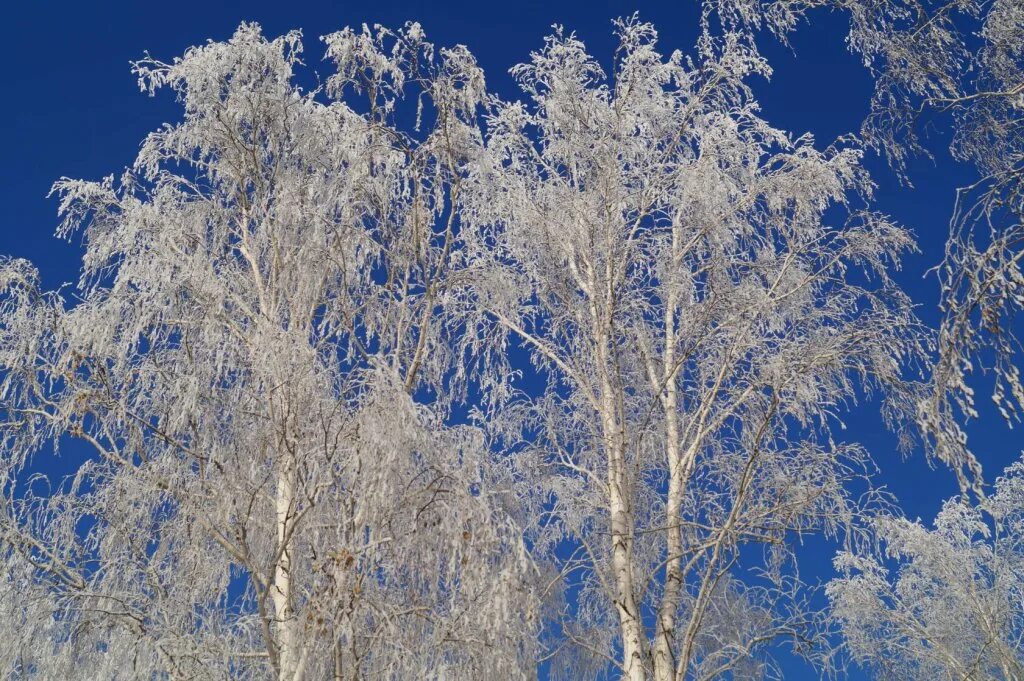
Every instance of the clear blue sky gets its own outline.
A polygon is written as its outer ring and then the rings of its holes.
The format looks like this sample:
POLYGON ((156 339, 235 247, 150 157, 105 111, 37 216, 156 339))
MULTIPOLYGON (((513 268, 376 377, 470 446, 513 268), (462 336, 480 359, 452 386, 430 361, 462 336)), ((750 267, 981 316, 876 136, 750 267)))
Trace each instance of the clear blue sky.
MULTIPOLYGON (((128 63, 146 52, 166 60, 207 39, 226 39, 241 20, 258 20, 270 36, 298 27, 304 31, 308 66, 324 70, 319 35, 363 22, 397 26, 409 19, 421 22, 431 40, 440 45, 466 43, 484 68, 490 87, 505 97, 515 96, 507 69, 538 47, 553 22, 574 30, 605 63, 613 47, 610 19, 637 11, 659 29, 663 51, 690 50, 697 29, 694 0, 657 2, 575 1, 394 2, 355 0, 348 2, 238 2, 74 2, 10 2, 0 25, 0 62, 8 65, 0 122, 5 147, 0 180, 0 253, 32 259, 49 287, 76 280, 80 245, 54 239, 56 201, 45 197, 51 183, 61 175, 92 179, 119 172, 132 160, 144 135, 164 122, 176 120, 179 111, 170 96, 146 97, 138 89, 128 63)), ((776 72, 772 80, 754 83, 769 122, 795 133, 812 132, 822 145, 857 129, 868 108, 870 77, 855 57, 844 50, 845 24, 840 15, 816 14, 816 22, 797 31, 790 50, 766 38, 762 46, 776 72)), ((935 324, 936 280, 922 275, 941 258, 955 186, 971 176, 949 159, 941 129, 934 137, 936 161, 921 160, 910 167, 914 189, 899 186, 882 162, 870 162, 879 186, 876 208, 893 215, 916 233, 923 253, 910 259, 900 278, 921 307, 922 318, 935 324)), ((893 438, 884 432, 874 405, 866 405, 847 419, 848 435, 870 447, 882 470, 879 480, 898 495, 908 515, 932 519, 942 498, 956 492, 952 474, 942 467, 930 468, 920 451, 904 462, 895 451, 893 438)), ((972 444, 991 479, 1021 451, 1015 436, 986 408, 980 421, 969 428, 972 444)), ((809 568, 827 578, 832 552, 815 546, 806 558, 809 568)))

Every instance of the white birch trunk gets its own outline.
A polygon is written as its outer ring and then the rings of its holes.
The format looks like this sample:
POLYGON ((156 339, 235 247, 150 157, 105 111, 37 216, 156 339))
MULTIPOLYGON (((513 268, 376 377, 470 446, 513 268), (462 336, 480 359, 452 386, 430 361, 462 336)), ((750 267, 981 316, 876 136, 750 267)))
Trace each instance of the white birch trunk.
POLYGON ((609 373, 609 335, 596 306, 592 304, 596 338, 598 342, 598 355, 601 389, 600 401, 603 436, 607 452, 608 464, 607 478, 609 495, 610 528, 612 547, 612 565, 615 589, 615 606, 619 616, 623 650, 623 676, 630 681, 643 681, 646 677, 644 665, 644 641, 645 635, 635 594, 633 567, 633 526, 626 466, 625 437, 616 406, 616 396, 609 373))
POLYGON ((292 517, 294 509, 294 482, 291 469, 280 474, 277 487, 275 505, 278 548, 279 555, 274 567, 270 591, 274 612, 274 620, 278 651, 279 680, 284 681, 297 681, 301 678, 298 642, 295 630, 296 622, 292 606, 291 571, 291 551, 292 517))
MULTIPOLYGON (((669 484, 665 516, 666 548, 665 586, 658 612, 653 655, 654 677, 656 681, 672 681, 675 671, 675 661, 672 643, 675 631, 675 617, 682 584, 681 556, 682 544, 678 523, 684 483, 684 474, 679 445, 678 392, 675 377, 675 317, 676 295, 672 290, 667 297, 665 316, 664 380, 665 390, 663 402, 665 417, 666 438, 665 449, 669 472, 669 484)), ((673 243, 674 248, 677 241, 674 234, 673 243)))

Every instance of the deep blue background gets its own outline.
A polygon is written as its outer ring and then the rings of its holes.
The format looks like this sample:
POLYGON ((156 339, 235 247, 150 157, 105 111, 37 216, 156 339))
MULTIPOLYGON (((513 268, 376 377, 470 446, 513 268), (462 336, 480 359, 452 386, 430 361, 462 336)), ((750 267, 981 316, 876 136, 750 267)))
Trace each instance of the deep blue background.
MULTIPOLYGON (((60 176, 93 179, 119 172, 131 162, 145 134, 180 114, 168 93, 152 99, 140 93, 128 63, 147 52, 168 61, 192 44, 228 38, 241 20, 257 20, 271 37, 296 27, 304 30, 307 65, 325 72, 319 35, 365 22, 397 27, 407 20, 419 21, 436 45, 467 44, 485 70, 490 88, 505 97, 517 96, 506 70, 538 47, 554 22, 576 32, 605 64, 614 48, 610 19, 639 10, 641 18, 654 22, 660 33, 662 51, 690 50, 697 31, 697 12, 693 0, 662 2, 520 2, 279 2, 205 2, 178 0, 171 2, 28 2, 7 4, 0 27, 0 64, 7 64, 0 117, 5 159, 0 166, 0 253, 29 258, 37 264, 48 287, 76 281, 80 246, 54 238, 56 201, 45 197, 52 182, 60 176)), ((776 72, 771 80, 754 82, 769 122, 797 134, 810 131, 823 146, 839 135, 857 130, 867 111, 872 80, 856 57, 845 51, 845 21, 841 15, 818 13, 794 35, 790 49, 766 37, 761 44, 776 72)), ((956 186, 970 178, 970 171, 950 161, 941 131, 932 136, 937 158, 911 164, 912 188, 902 187, 879 159, 868 160, 879 186, 876 208, 892 215, 916 233, 923 253, 910 258, 899 278, 921 307, 922 318, 936 324, 937 281, 923 273, 940 260, 956 186)), ((879 479, 899 497, 909 517, 933 518, 943 498, 957 491, 952 473, 940 466, 932 469, 919 451, 905 461, 895 452, 894 439, 884 431, 874 405, 866 405, 847 418, 848 435, 870 447, 882 471, 879 479)), ((983 418, 969 428, 971 442, 990 480, 1019 453, 1016 438, 988 408, 987 393, 979 386, 983 418)), ((804 558, 805 572, 828 579, 833 548, 812 541, 804 558)), ((786 675, 795 679, 808 673, 793 665, 786 675)))

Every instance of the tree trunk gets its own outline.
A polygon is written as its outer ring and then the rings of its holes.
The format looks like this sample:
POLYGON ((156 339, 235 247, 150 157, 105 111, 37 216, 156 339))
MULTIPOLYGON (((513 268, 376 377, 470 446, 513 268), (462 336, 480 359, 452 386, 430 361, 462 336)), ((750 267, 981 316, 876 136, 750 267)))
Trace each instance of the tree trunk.
POLYGON ((276 493, 276 514, 277 540, 279 556, 275 564, 270 590, 274 611, 274 618, 278 651, 279 677, 280 681, 299 681, 301 675, 297 636, 295 629, 297 624, 292 607, 291 578, 291 539, 295 492, 292 471, 288 470, 281 474, 278 481, 276 493))
POLYGON ((643 640, 645 636, 634 592, 632 522, 628 501, 623 495, 621 469, 623 461, 621 449, 613 448, 609 452, 609 471, 612 552, 612 561, 616 591, 616 605, 619 615, 623 646, 623 656, 624 678, 634 681, 642 681, 646 678, 643 663, 644 651, 643 640))
POLYGON ((678 393, 675 378, 675 292, 670 292, 666 300, 664 367, 663 377, 665 392, 663 401, 666 429, 665 449, 669 472, 669 486, 666 504, 665 525, 666 545, 665 584, 657 618, 654 648, 652 657, 655 681, 672 681, 675 673, 675 661, 673 647, 676 611, 683 578, 681 565, 682 541, 678 524, 683 490, 683 467, 680 457, 678 406, 678 393))
POLYGON ((616 414, 615 403, 611 383, 602 371, 602 428, 607 450, 610 523, 612 547, 612 565, 615 583, 615 605, 619 615, 623 649, 624 678, 630 681, 642 681, 646 678, 644 666, 644 631, 634 592, 632 516, 628 492, 624 434, 616 414))

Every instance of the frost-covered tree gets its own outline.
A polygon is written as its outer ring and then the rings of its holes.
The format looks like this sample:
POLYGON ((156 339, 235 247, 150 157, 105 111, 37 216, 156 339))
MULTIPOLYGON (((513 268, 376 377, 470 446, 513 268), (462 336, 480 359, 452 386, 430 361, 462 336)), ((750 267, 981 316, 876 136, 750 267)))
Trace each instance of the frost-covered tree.
POLYGON ((548 388, 537 399, 519 399, 495 412, 489 424, 537 480, 535 547, 560 561, 562 585, 579 593, 575 609, 556 625, 564 675, 570 679, 620 673, 630 680, 760 676, 768 670, 758 653, 771 641, 815 637, 814 615, 802 609, 788 542, 795 532, 838 530, 862 513, 847 487, 871 465, 862 448, 832 440, 835 419, 862 389, 880 393, 889 416, 913 411, 918 389, 904 380, 903 367, 920 355, 922 338, 907 301, 888 276, 912 242, 906 231, 862 207, 872 189, 853 139, 820 149, 809 136, 794 138, 763 121, 745 79, 768 72, 768 66, 739 37, 702 35, 693 58, 658 54, 654 28, 632 18, 617 24, 620 41, 609 76, 575 36, 558 31, 514 73, 526 97, 525 103, 496 103, 487 123, 491 169, 467 186, 463 230, 476 269, 466 288, 468 315, 476 314, 474 343, 500 345, 512 337, 529 351, 548 388))
POLYGON ((319 88, 305 92, 295 81, 302 48, 298 32, 268 41, 256 25, 243 24, 230 40, 194 48, 169 64, 147 58, 134 66, 144 90, 171 89, 185 111, 181 120, 148 135, 135 162, 118 181, 59 181, 61 235, 84 234, 82 278, 73 293, 42 291, 37 273, 27 262, 7 259, 0 264, 0 472, 3 488, 0 543, 0 676, 15 678, 247 678, 310 679, 517 678, 534 674, 532 567, 510 499, 511 473, 472 426, 445 425, 452 403, 465 393, 466 379, 444 338, 458 325, 448 312, 451 286, 470 266, 456 242, 462 188, 483 151, 475 117, 484 92, 483 75, 465 48, 435 50, 415 23, 402 30, 345 30, 323 38, 334 71, 319 88), (71 471, 66 479, 38 474, 55 468, 71 471), (416 115, 416 129, 395 122, 416 115), (403 98, 420 106, 403 115, 403 98))
POLYGON ((841 576, 830 583, 827 591, 853 657, 885 678, 916 679, 1024 679, 1024 460, 1011 465, 996 482, 993 494, 973 505, 963 496, 946 502, 931 529, 901 517, 881 517, 874 524, 883 550, 876 554, 867 552, 842 553, 835 562, 841 576))

